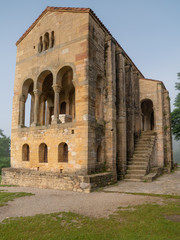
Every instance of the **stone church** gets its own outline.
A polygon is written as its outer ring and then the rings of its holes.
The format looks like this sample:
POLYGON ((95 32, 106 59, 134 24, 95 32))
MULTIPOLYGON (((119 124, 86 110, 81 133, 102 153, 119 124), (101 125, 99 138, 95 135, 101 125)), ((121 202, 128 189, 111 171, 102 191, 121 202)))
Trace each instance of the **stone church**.
POLYGON ((170 98, 163 82, 145 78, 125 51, 90 8, 73 8, 47 7, 16 43, 17 47, 16 70, 15 75, 13 105, 11 143, 11 168, 2 170, 2 184, 11 184, 68 190, 89 192, 94 188, 107 185, 123 179, 127 181, 151 181, 162 171, 170 172, 173 167, 170 113, 170 98), (30 99, 30 111, 26 115, 27 105, 27 99, 30 99), (29 116, 29 123, 25 120, 29 116))

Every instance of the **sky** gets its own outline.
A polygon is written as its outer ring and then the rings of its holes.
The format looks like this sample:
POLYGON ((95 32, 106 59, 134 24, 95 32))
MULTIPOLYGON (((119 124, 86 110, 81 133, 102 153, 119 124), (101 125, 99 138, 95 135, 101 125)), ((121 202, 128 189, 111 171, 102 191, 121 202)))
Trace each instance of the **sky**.
POLYGON ((68 7, 87 7, 92 9, 127 53, 146 78, 154 79, 163 81, 170 94, 172 110, 174 100, 177 93, 174 88, 177 77, 177 73, 180 72, 180 33, 179 29, 180 21, 180 0, 33 0, 29 1, 21 0, 0 0, 1 11, 0 18, 0 72, 1 70, 0 79, 0 127, 6 135, 10 136, 13 92, 16 58, 16 42, 47 6, 68 7))

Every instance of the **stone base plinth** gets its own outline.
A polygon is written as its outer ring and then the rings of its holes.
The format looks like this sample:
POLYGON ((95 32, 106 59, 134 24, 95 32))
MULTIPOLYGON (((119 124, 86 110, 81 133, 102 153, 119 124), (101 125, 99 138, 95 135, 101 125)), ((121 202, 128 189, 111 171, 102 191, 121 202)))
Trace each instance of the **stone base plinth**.
POLYGON ((53 172, 44 172, 27 169, 11 168, 5 168, 3 169, 2 170, 2 183, 0 184, 9 185, 14 185, 30 187, 45 188, 57 189, 71 191, 84 192, 88 193, 95 189, 99 187, 103 187, 109 185, 114 182, 113 178, 113 174, 110 172, 81 176, 76 175, 64 174, 53 172))

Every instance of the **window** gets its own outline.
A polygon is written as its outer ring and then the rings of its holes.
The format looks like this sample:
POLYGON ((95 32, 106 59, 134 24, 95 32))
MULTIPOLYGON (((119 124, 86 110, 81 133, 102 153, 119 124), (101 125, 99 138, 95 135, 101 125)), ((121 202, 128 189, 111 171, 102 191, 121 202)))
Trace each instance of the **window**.
POLYGON ((41 53, 43 49, 43 45, 42 36, 41 36, 39 41, 38 48, 38 52, 41 53))
POLYGON ((44 35, 44 50, 47 50, 49 47, 49 34, 47 31, 44 35))
MULTIPOLYGON (((47 32, 43 35, 45 36, 40 36, 38 46, 38 52, 41 53, 41 52, 54 47, 55 38, 54 33, 54 31, 53 31, 50 33, 47 32)), ((34 47, 35 49, 35 46, 34 47)))
POLYGON ((68 162, 68 145, 65 143, 61 143, 60 145, 59 143, 58 150, 58 162, 68 162))
POLYGON ((51 38, 50 47, 53 48, 54 44, 54 40, 55 42, 54 37, 54 31, 52 31, 51 34, 51 38))
POLYGON ((102 158, 102 150, 100 144, 97 149, 96 156, 96 160, 97 162, 101 162, 102 158))
POLYGON ((29 151, 30 153, 29 149, 29 145, 28 144, 24 144, 22 148, 22 161, 29 161, 30 157, 29 159, 29 151))
POLYGON ((39 147, 39 162, 42 163, 44 162, 45 163, 49 162, 48 161, 48 149, 46 144, 45 143, 41 143, 39 147))

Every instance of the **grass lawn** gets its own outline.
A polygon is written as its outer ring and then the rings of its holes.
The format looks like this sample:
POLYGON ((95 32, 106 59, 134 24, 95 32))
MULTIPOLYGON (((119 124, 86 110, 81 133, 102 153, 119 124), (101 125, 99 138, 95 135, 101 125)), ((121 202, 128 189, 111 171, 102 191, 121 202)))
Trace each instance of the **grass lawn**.
MULTIPOLYGON (((15 193, 11 193, 2 191, 0 191, 0 207, 5 205, 5 203, 6 205, 8 201, 12 201, 13 199, 26 196, 30 196, 34 194, 22 192, 15 193)), ((0 238, 1 240, 1 236, 0 238)))
POLYGON ((134 207, 121 208, 107 219, 103 218, 97 219, 82 216, 72 213, 56 213, 45 215, 38 215, 31 217, 23 217, 11 219, 8 219, 0 223, 0 239, 3 240, 77 240, 179 240, 180 238, 180 212, 180 200, 175 198, 173 199, 164 199, 164 205, 146 204, 134 207), (173 220, 168 220, 168 216, 173 218, 173 220))

